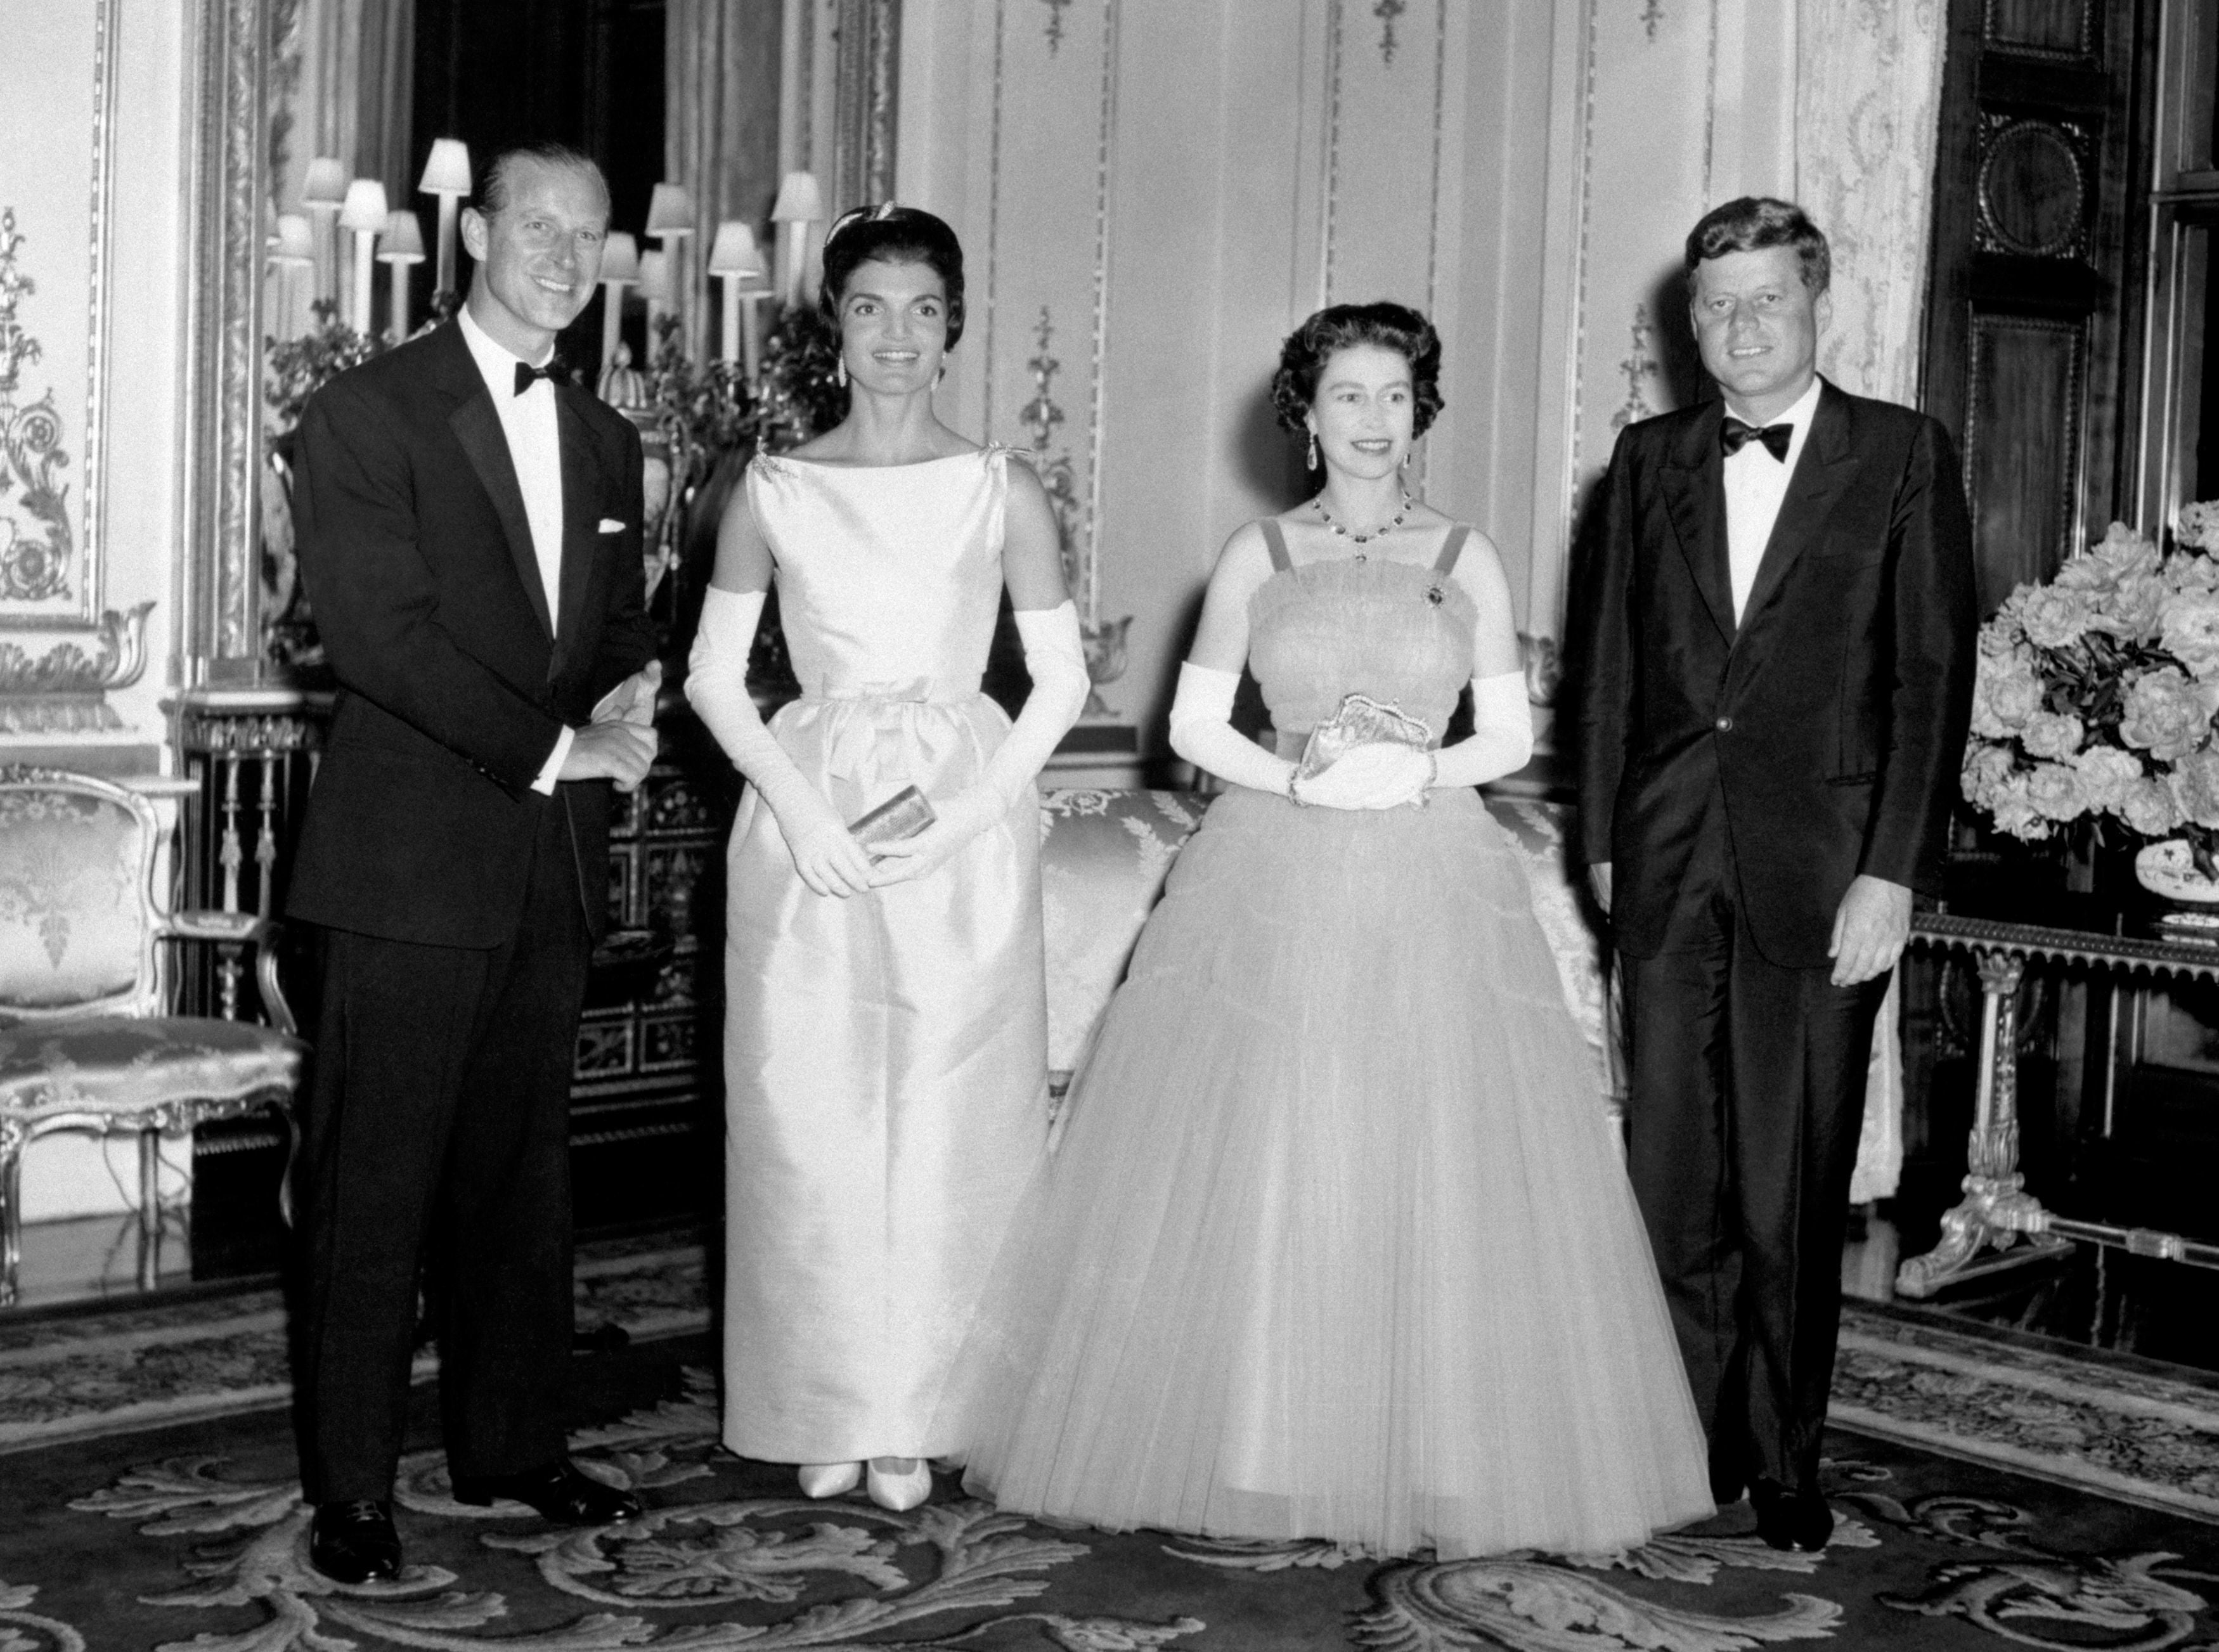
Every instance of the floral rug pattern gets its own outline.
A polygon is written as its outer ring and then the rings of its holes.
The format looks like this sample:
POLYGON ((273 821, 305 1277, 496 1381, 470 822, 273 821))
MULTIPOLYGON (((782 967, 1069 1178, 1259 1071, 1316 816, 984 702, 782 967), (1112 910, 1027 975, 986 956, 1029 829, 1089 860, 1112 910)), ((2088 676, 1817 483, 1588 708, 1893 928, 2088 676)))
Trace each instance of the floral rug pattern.
MULTIPOLYGON (((1840 1525, 1824 1554, 1776 1553, 1750 1537, 1693 1529, 1608 1556, 1381 1560, 1328 1543, 1271 1543, 1045 1527, 952 1493, 899 1515, 860 1501, 743 1494, 766 1473, 720 1450, 712 1379, 693 1368, 677 1395, 573 1437, 573 1452, 596 1477, 637 1490, 650 1506, 642 1520, 603 1529, 554 1530, 514 1504, 478 1509, 454 1502, 436 1450, 407 1457, 396 1497, 414 1534, 433 1525, 447 1537, 438 1562, 413 1564, 396 1582, 347 1587, 321 1578, 305 1562, 308 1512, 292 1481, 234 1474, 221 1456, 179 1456, 137 1464, 69 1502, 76 1516, 127 1526, 133 1541, 174 1549, 176 1586, 139 1598, 165 1613, 158 1652, 330 1652, 379 1648, 576 1652, 633 1648, 736 1652, 740 1649, 1062 1649, 1071 1652, 1290 1645, 1243 1620, 1308 1573, 1345 1580, 1301 1642, 1402 1652, 1727 1652, 1818 1640, 1839 1647, 2017 1644, 2067 1652, 2188 1652, 2219 1644, 2219 1541, 2195 1564, 2163 1548, 2078 1549, 2047 1538, 2029 1511, 1994 1496, 1908 1489, 1898 1468, 1857 1457, 1830 1461, 1827 1483, 1840 1525), (1102 1568, 1134 1565, 1138 1550, 1192 1580, 1193 1611, 1100 1610, 1102 1568), (474 1552, 491 1568, 510 1556, 507 1593, 469 1574, 474 1552), (1094 1605, 1056 1600, 1094 1567, 1094 1605)), ((38 1609, 36 1583, 0 1581, 0 1652, 86 1652, 85 1630, 38 1609)), ((1937 1465, 1929 1459, 1908 1477, 1930 1484, 1937 1465)))

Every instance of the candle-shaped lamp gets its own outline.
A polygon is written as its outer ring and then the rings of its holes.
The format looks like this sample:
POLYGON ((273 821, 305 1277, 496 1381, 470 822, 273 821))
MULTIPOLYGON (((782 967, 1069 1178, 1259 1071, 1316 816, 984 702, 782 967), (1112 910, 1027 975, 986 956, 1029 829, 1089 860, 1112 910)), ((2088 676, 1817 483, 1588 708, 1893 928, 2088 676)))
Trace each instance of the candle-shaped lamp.
POLYGON ((766 271, 750 227, 742 220, 725 220, 718 226, 706 269, 719 283, 722 302, 721 357, 728 363, 742 360, 741 340, 744 337, 746 367, 751 382, 755 372, 757 351, 755 337, 755 310, 760 301, 766 271), (744 301, 748 310, 744 329, 742 324, 742 307, 744 301))
POLYGON ((648 341, 647 364, 652 367, 657 345, 657 324, 664 312, 673 307, 674 295, 671 287, 668 255, 658 249, 639 254, 639 284, 648 308, 648 341))
POLYGON ((824 217, 820 189, 814 176, 805 171, 786 173, 771 214, 776 228, 780 299, 787 304, 799 304, 801 298, 810 237, 810 226, 824 217))
MULTIPOLYGON (((660 182, 654 186, 643 234, 656 240, 664 258, 665 307, 683 311, 683 295, 688 289, 684 254, 685 241, 696 231, 695 209, 689 192, 681 186, 660 182)), ((650 332, 650 355, 654 338, 650 332)))
POLYGON ((395 344, 407 340, 410 332, 409 289, 412 266, 424 261, 426 255, 419 220, 413 211, 396 210, 388 214, 382 245, 376 256, 388 267, 391 338, 395 344))
POLYGON ((599 279, 604 295, 604 307, 601 362, 605 371, 614 361, 619 341, 625 288, 640 282, 641 258, 636 239, 630 233, 613 232, 606 238, 599 279))
POLYGON ((350 183, 339 220, 340 227, 352 232, 354 242, 352 327, 367 337, 375 331, 371 313, 376 239, 387 226, 389 213, 383 184, 376 179, 357 178, 350 183))
POLYGON ((336 158, 312 158, 307 168, 300 201, 315 231, 311 254, 317 264, 314 297, 336 300, 339 295, 338 263, 334 224, 343 207, 349 183, 345 165, 336 158))
POLYGON ((418 187, 420 192, 436 195, 439 200, 434 294, 455 291, 455 252, 458 200, 472 192, 473 182, 468 148, 461 140, 444 138, 434 140, 418 187))
POLYGON ((290 339, 298 337, 307 325, 300 294, 301 272, 312 272, 315 263, 314 232, 308 216, 298 214, 278 214, 270 242, 270 258, 277 271, 277 332, 281 338, 290 339))

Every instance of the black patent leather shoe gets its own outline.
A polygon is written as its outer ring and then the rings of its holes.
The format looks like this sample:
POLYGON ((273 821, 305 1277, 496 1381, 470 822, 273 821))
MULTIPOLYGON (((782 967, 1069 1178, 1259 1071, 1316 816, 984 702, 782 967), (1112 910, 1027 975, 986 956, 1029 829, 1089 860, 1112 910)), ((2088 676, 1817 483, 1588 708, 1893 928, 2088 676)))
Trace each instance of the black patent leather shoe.
POLYGON ((318 1504, 311 1525, 308 1558, 313 1568, 333 1581, 351 1585, 399 1578, 402 1553, 392 1518, 390 1503, 380 1499, 318 1504))
POLYGON ((1824 1495, 1814 1490, 1791 1491, 1774 1481, 1760 1478, 1750 1483, 1750 1494, 1756 1518, 1756 1534, 1768 1547, 1783 1551, 1794 1548, 1814 1552, 1825 1548, 1834 1526, 1834 1516, 1824 1495))
POLYGON ((451 1483, 456 1501, 483 1507, 500 1497, 529 1505, 551 1523, 592 1527, 633 1519, 642 1512, 643 1505, 634 1494, 608 1486, 583 1474, 567 1458, 538 1469, 515 1474, 478 1477, 455 1476, 451 1483))

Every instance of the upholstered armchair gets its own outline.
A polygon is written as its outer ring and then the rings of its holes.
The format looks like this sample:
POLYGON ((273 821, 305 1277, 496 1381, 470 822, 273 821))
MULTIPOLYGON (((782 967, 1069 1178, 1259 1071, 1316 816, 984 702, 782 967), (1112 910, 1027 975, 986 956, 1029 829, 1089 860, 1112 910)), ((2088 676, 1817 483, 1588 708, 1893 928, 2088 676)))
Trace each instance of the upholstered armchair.
POLYGON ((128 789, 90 776, 16 767, 0 768, 0 1306, 15 1301, 20 1258, 22 1152, 31 1140, 53 1131, 138 1134, 140 1139, 139 1284, 152 1288, 158 1261, 158 1134, 270 1107, 292 1127, 291 1102, 304 1053, 277 976, 268 922, 246 914, 170 910, 163 833, 152 803, 128 789), (254 947, 262 1003, 275 1027, 167 1015, 165 942, 183 940, 254 947))

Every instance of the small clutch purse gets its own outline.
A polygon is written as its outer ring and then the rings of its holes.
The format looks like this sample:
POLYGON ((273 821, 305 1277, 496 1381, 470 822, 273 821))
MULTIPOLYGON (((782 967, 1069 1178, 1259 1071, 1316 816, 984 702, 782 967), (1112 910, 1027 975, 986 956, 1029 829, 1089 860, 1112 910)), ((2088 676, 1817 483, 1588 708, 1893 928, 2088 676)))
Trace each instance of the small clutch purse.
POLYGON ((937 816, 927 798, 915 786, 904 787, 886 801, 849 823, 849 831, 861 846, 869 850, 896 843, 916 835, 932 824, 937 816))
POLYGON ((1347 693, 1333 717, 1312 729, 1296 770, 1298 779, 1314 779, 1353 747, 1372 743, 1402 743, 1424 751, 1432 745, 1432 730, 1424 721, 1407 716, 1395 705, 1377 700, 1358 692, 1347 693))

